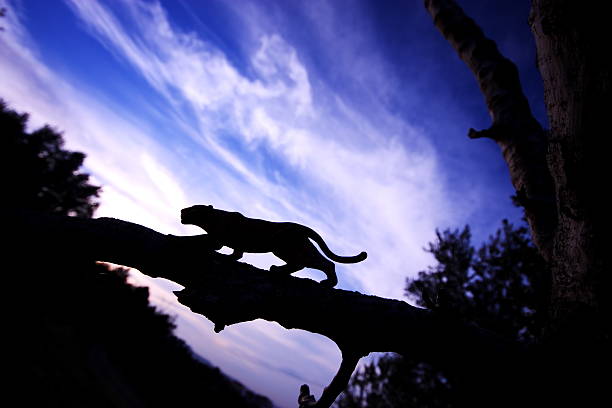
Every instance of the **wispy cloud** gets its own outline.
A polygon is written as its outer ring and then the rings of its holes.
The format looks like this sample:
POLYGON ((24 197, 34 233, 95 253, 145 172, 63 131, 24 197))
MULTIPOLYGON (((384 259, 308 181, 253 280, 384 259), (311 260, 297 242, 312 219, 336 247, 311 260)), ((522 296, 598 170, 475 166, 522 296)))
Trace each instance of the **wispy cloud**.
POLYGON ((436 226, 442 225, 455 214, 445 198, 435 152, 422 133, 380 107, 374 116, 360 114, 359 104, 328 88, 318 86, 314 94, 309 74, 296 49, 275 32, 262 34, 250 61, 255 74, 248 77, 230 63, 223 52, 192 33, 183 32, 171 23, 160 4, 131 1, 122 2, 130 21, 122 23, 109 9, 94 1, 72 2, 71 6, 96 38, 120 58, 130 64, 179 111, 187 104, 194 116, 183 121, 185 132, 237 174, 228 190, 249 191, 253 200, 245 200, 220 193, 218 204, 244 211, 247 215, 260 216, 260 211, 251 204, 258 201, 277 219, 289 219, 305 222, 319 229, 339 251, 352 252, 367 248, 371 254, 367 264, 351 267, 352 283, 368 291, 385 296, 400 297, 402 280, 407 272, 407 264, 418 270, 427 258, 421 248, 436 226), (382 272, 389 279, 379 279, 382 272))
MULTIPOLYGON (((50 122, 64 130, 69 147, 88 153, 87 168, 105 186, 99 215, 116 216, 170 233, 195 232, 178 224, 178 209, 200 201, 243 212, 247 216, 300 222, 316 228, 336 252, 349 255, 366 249, 370 255, 365 263, 338 268, 340 286, 401 299, 405 276, 424 268, 431 260, 422 250, 435 228, 461 216, 448 198, 436 153, 425 133, 388 110, 381 95, 365 103, 330 86, 307 67, 299 48, 271 26, 244 32, 258 36, 244 40, 256 45, 248 55, 247 66, 237 67, 227 58, 226 51, 173 23, 160 3, 124 0, 114 4, 115 10, 102 2, 70 0, 66 2, 87 30, 119 61, 133 68, 165 101, 167 109, 158 119, 168 130, 163 131, 134 116, 131 105, 114 108, 82 91, 93 86, 95 79, 83 86, 82 79, 62 77, 37 54, 37 47, 17 19, 10 19, 0 41, 0 74, 3 78, 0 93, 17 108, 31 112, 35 122, 50 122)), ((297 385, 298 377, 316 378, 321 385, 331 377, 340 355, 333 345, 303 332, 289 332, 265 321, 227 329, 223 334, 210 336, 209 323, 172 304, 172 296, 163 296, 163 289, 152 296, 179 315, 179 330, 197 348, 217 347, 232 375, 244 380, 239 361, 251 355, 252 373, 275 366, 278 374, 290 370, 297 385), (264 369, 255 357, 271 362, 284 360, 292 354, 290 367, 274 362, 264 369)), ((305 271, 300 274, 321 279, 321 273, 305 271)))

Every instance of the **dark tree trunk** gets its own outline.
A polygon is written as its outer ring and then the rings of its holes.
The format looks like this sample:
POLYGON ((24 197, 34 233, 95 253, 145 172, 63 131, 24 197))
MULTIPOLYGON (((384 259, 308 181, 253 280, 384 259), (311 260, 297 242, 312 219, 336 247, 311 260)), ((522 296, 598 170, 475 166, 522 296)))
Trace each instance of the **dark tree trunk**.
POLYGON ((596 326, 589 328, 590 336, 602 331, 601 324, 611 321, 604 311, 609 311, 610 258, 604 252, 605 235, 611 211, 605 188, 609 183, 605 175, 611 173, 607 165, 608 153, 603 145, 609 134, 610 87, 609 40, 608 24, 603 18, 607 15, 581 2, 566 0, 533 0, 530 23, 536 41, 538 64, 544 83, 545 99, 550 127, 547 159, 554 184, 558 218, 556 231, 552 239, 552 255, 550 262, 552 272, 552 319, 561 331, 566 324, 573 326, 573 321, 586 319, 596 326))
POLYGON ((603 396, 610 376, 603 373, 610 369, 610 294, 610 258, 606 253, 605 245, 611 209, 605 186, 610 184, 605 175, 611 173, 607 165, 608 153, 604 144, 609 135, 610 85, 609 27, 608 14, 581 2, 566 0, 533 0, 530 23, 535 38, 538 57, 538 66, 542 76, 550 129, 547 159, 554 185, 558 218, 556 230, 552 240, 552 254, 550 266, 552 272, 550 342, 557 359, 551 359, 550 366, 554 373, 567 373, 556 377, 556 382, 564 392, 559 393, 567 401, 583 402, 580 397, 593 402, 603 396), (580 391, 580 396, 566 390, 580 391))
POLYGON ((546 133, 535 124, 519 83, 515 65, 501 55, 494 44, 453 0, 425 0, 425 5, 436 25, 475 75, 491 114, 493 123, 490 129, 480 132, 470 131, 471 137, 490 137, 500 145, 536 244, 548 263, 551 276, 549 319, 542 341, 547 350, 545 387, 557 405, 588 405, 604 395, 606 375, 602 373, 609 369, 610 301, 610 259, 605 252, 605 236, 611 211, 605 187, 609 183, 605 175, 610 173, 606 161, 608 153, 604 145, 608 136, 608 118, 610 106, 610 70, 608 14, 588 3, 571 0, 533 0, 530 22, 536 43, 539 68, 543 78, 546 106, 551 129, 546 133))

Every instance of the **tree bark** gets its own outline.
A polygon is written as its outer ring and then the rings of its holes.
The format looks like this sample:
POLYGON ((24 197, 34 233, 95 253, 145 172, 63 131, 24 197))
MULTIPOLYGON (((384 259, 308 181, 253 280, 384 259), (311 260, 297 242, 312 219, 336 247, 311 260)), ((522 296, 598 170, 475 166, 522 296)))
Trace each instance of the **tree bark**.
POLYGON ((550 317, 543 340, 548 349, 549 387, 558 405, 586 405, 604 397, 605 384, 600 373, 608 369, 610 362, 610 285, 610 257, 605 255, 610 207, 602 178, 609 174, 607 149, 603 145, 607 134, 610 100, 610 72, 608 14, 586 3, 570 0, 533 0, 530 23, 536 42, 538 66, 543 78, 546 106, 551 129, 545 133, 531 114, 521 88, 515 66, 500 54, 495 46, 453 0, 425 0, 425 5, 436 25, 475 75, 493 120, 491 128, 483 132, 469 131, 472 137, 491 137, 500 145, 520 202, 531 227, 532 237, 548 264, 551 276, 550 317))
POLYGON ((277 322, 287 329, 298 328, 326 336, 337 344, 345 358, 338 373, 320 400, 326 403, 317 407, 328 407, 344 388, 359 357, 374 351, 391 351, 406 355, 414 354, 443 368, 460 380, 467 389, 466 398, 474 405, 480 405, 478 399, 490 393, 503 392, 517 383, 512 380, 530 354, 521 346, 467 323, 459 322, 400 301, 365 295, 344 290, 327 288, 312 280, 274 274, 234 260, 211 249, 205 235, 182 237, 162 234, 139 225, 111 218, 84 219, 31 212, 5 210, 3 214, 10 238, 8 253, 17 258, 44 257, 50 264, 80 260, 109 262, 135 268, 152 277, 163 277, 184 285, 186 289, 176 292, 180 302, 211 320, 217 332, 232 324, 259 319, 277 322))
POLYGON ((425 0, 425 5, 435 24, 475 75, 493 120, 492 128, 479 132, 469 130, 472 137, 490 137, 500 145, 520 202, 524 207, 536 245, 549 264, 552 277, 551 300, 551 332, 572 325, 588 316, 590 321, 599 320, 598 327, 589 329, 601 333, 601 322, 609 320, 600 314, 609 309, 609 297, 603 293, 609 286, 609 260, 604 255, 607 201, 601 199, 601 186, 597 181, 604 173, 605 154, 599 136, 606 127, 606 112, 610 99, 610 68, 606 49, 603 17, 575 1, 534 0, 530 21, 536 40, 539 67, 544 81, 545 97, 551 130, 545 133, 531 113, 520 84, 517 70, 514 64, 500 54, 496 46, 453 0, 425 0))
MULTIPOLYGON (((609 174, 608 153, 602 144, 605 134, 609 134, 610 84, 609 39, 607 15, 580 2, 564 0, 533 0, 530 23, 536 42, 538 66, 543 78, 546 107, 551 128, 548 155, 548 161, 554 182, 558 219, 558 227, 552 241, 551 267, 553 271, 552 294, 554 319, 559 326, 574 325, 570 322, 586 319, 599 326, 604 322, 609 323, 610 297, 607 293, 610 286, 610 258, 604 253, 610 208, 602 178, 609 174)), ((602 330, 591 326, 589 332, 602 330)))

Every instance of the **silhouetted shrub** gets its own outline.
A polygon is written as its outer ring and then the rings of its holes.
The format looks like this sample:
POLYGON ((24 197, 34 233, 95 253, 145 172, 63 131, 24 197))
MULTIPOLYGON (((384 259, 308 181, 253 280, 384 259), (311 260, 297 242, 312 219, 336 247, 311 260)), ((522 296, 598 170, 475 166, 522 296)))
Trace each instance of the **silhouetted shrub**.
POLYGON ((0 99, 0 147, 4 157, 0 162, 0 173, 6 193, 3 198, 3 207, 24 208, 53 212, 58 214, 91 217, 98 205, 96 201, 101 187, 89 184, 89 175, 79 170, 85 157, 84 153, 67 151, 63 148, 64 142, 61 134, 47 125, 28 133, 27 128, 28 114, 20 114, 8 108, 4 101, 0 99))
MULTIPOLYGON (((546 313, 545 306, 547 298, 548 276, 545 264, 530 240, 527 229, 523 226, 515 227, 504 219, 501 229, 477 250, 472 246, 470 229, 437 231, 437 240, 426 249, 436 258, 437 264, 419 273, 416 279, 407 281, 405 294, 419 305, 456 320, 475 323, 480 326, 508 338, 530 343, 537 341, 546 313)), ((387 355, 365 366, 354 374, 349 387, 335 405, 339 408, 425 407, 449 407, 458 406, 457 393, 461 392, 453 379, 429 362, 393 355, 387 355)))
MULTIPOLYGON (((14 316, 7 330, 17 341, 6 351, 17 360, 15 369, 9 367, 6 371, 16 385, 7 390, 17 406, 58 407, 271 407, 270 400, 251 392, 235 381, 224 376, 217 368, 204 365, 195 359, 189 347, 173 334, 174 324, 168 316, 157 312, 148 302, 148 289, 127 284, 125 269, 110 270, 107 266, 83 259, 68 248, 63 253, 54 253, 42 246, 24 244, 23 238, 13 242, 9 238, 2 264, 9 315, 14 316)), ((24 208, 61 214, 88 217, 94 213, 99 188, 88 183, 89 176, 79 170, 85 154, 64 150, 61 134, 46 126, 30 133, 26 132, 27 114, 19 114, 11 110, 0 100, 0 146, 5 157, 0 168, 4 186, 3 209, 24 208)))

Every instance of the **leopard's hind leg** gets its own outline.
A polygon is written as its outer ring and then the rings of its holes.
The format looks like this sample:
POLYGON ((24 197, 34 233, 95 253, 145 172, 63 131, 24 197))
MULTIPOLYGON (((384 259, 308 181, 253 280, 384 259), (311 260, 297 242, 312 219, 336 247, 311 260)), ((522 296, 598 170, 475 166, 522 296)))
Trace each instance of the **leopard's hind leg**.
POLYGON ((313 253, 309 260, 305 263, 305 267, 322 271, 326 275, 326 279, 323 280, 319 283, 328 287, 334 287, 338 283, 337 276, 335 270, 335 264, 331 261, 325 258, 317 252, 313 253))
POLYGON ((335 264, 327 259, 322 259, 317 266, 312 266, 312 267, 320 270, 326 274, 327 278, 321 281, 320 283, 325 286, 332 288, 338 284, 337 276, 335 270, 335 264))
POLYGON ((309 239, 304 237, 303 239, 295 240, 288 239, 279 242, 273 253, 288 264, 276 267, 271 267, 269 271, 276 272, 291 273, 296 272, 304 268, 318 269, 325 273, 327 278, 320 282, 321 284, 329 287, 333 287, 338 283, 335 271, 335 264, 323 256, 316 248, 309 239))

